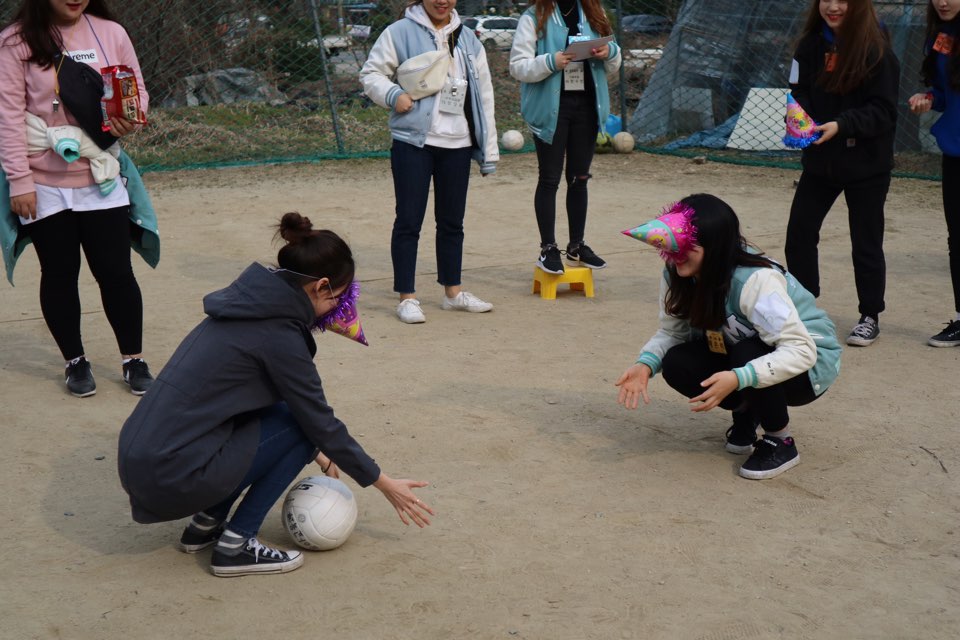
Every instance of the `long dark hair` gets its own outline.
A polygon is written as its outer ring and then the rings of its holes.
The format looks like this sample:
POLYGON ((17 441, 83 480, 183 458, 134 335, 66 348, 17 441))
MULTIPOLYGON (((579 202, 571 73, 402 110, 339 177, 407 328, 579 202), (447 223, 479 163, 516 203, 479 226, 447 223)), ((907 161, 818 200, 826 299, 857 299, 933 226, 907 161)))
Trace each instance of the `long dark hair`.
MULTIPOLYGON (((925 86, 933 86, 937 75, 936 64, 938 53, 931 48, 940 30, 946 25, 959 23, 957 17, 948 22, 942 21, 931 3, 927 3, 927 41, 931 46, 930 50, 925 55, 921 68, 921 76, 925 86)), ((947 80, 950 87, 956 90, 960 88, 960 36, 955 36, 956 41, 949 56, 947 67, 947 80)))
MULTIPOLYGON (((594 31, 601 36, 612 35, 612 27, 601 5, 599 0, 579 0, 584 14, 594 31)), ((544 36, 546 24, 556 7, 556 0, 535 0, 536 30, 538 37, 544 36)))
MULTIPOLYGON (((816 82, 830 93, 845 94, 853 91, 860 87, 879 63, 889 44, 889 37, 886 31, 882 28, 872 0, 848 0, 847 10, 842 23, 836 33, 835 45, 836 65, 832 72, 823 71, 816 82)), ((800 38, 802 39, 821 33, 824 23, 819 11, 820 0, 812 0, 800 38)))
POLYGON ((313 229, 310 219, 295 212, 283 214, 275 233, 287 243, 279 250, 277 261, 279 267, 300 274, 295 278, 298 284, 303 285, 313 280, 325 277, 329 279, 331 288, 335 290, 348 285, 354 280, 355 264, 351 250, 344 240, 332 231, 313 229))
MULTIPOLYGON (((19 35, 29 48, 31 55, 27 61, 39 65, 44 68, 50 67, 64 47, 59 32, 54 21, 54 13, 49 0, 24 0, 11 23, 19 25, 14 35, 19 35)), ((117 22, 115 18, 104 0, 90 0, 83 13, 117 22)), ((3 45, 10 44, 8 39, 3 45)))
POLYGON ((703 329, 718 329, 726 320, 725 306, 733 273, 738 266, 752 266, 781 268, 748 243, 741 233, 739 220, 732 208, 724 201, 713 195, 701 193, 686 197, 680 201, 694 210, 693 222, 697 230, 697 245, 703 248, 703 260, 697 277, 680 277, 674 265, 668 264, 668 289, 665 301, 665 310, 671 316, 688 319, 692 326, 703 329))

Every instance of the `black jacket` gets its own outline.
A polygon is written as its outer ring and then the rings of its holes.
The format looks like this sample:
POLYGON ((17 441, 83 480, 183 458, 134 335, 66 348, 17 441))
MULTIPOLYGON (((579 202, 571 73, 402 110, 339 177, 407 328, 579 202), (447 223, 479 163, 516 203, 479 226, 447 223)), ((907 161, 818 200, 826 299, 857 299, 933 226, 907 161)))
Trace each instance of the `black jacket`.
POLYGON ((259 443, 259 409, 285 400, 307 437, 362 487, 373 483, 379 477, 380 469, 348 432, 326 401, 313 357, 317 348, 309 329, 316 314, 305 292, 259 264, 253 264, 231 286, 204 297, 204 309, 208 316, 183 341, 120 430, 118 464, 121 483, 130 496, 133 519, 144 523, 171 520, 191 515, 224 499, 237 487, 250 467, 259 443))
POLYGON ((790 85, 793 96, 818 125, 835 120, 839 126, 837 136, 821 145, 811 145, 803 150, 802 159, 804 170, 842 183, 872 177, 892 170, 900 71, 899 63, 892 50, 886 48, 870 75, 858 88, 847 94, 828 93, 816 82, 823 70, 827 53, 834 47, 822 32, 805 38, 799 43, 794 58, 798 68, 797 82, 790 85))

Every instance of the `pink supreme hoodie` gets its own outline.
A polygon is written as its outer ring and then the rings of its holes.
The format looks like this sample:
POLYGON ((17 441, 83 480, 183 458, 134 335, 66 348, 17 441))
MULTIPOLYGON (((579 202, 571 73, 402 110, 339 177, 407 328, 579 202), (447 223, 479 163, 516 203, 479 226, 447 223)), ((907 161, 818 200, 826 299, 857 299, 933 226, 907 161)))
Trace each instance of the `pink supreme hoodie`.
MULTIPOLYGON (((35 191, 35 184, 66 188, 86 187, 94 184, 88 161, 83 158, 69 164, 51 149, 29 157, 27 141, 26 112, 38 115, 49 126, 78 124, 61 102, 58 111, 54 111, 56 67, 42 68, 37 64, 26 62, 30 55, 28 48, 18 35, 18 25, 14 24, 0 32, 0 111, 0 162, 10 186, 10 196, 17 196, 35 191)), ((136 72, 142 107, 147 112, 148 96, 142 80, 142 73, 132 44, 126 32, 119 24, 94 16, 84 15, 75 25, 61 29, 64 45, 71 58, 86 63, 99 72, 102 67, 118 64, 128 65, 136 72)))

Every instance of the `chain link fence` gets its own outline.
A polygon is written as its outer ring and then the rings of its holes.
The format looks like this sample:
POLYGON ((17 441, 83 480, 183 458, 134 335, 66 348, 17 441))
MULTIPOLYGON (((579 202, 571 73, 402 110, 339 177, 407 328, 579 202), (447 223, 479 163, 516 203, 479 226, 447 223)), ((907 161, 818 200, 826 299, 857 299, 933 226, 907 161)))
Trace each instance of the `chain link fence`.
MULTIPOLYGON (((399 16, 405 3, 399 0, 132 0, 111 3, 135 44, 151 98, 150 125, 124 144, 144 170, 306 160, 386 154, 390 144, 386 112, 363 96, 357 75, 379 33, 399 16)), ((778 144, 783 132, 784 96, 793 48, 808 3, 761 0, 612 0, 606 5, 623 51, 624 66, 611 88, 610 131, 629 130, 641 149, 756 164, 795 165, 800 156, 778 144)), ((920 119, 906 111, 906 98, 918 89, 926 2, 875 0, 902 64, 901 109, 897 140, 898 170, 909 174, 933 176, 939 172, 938 155, 928 132, 933 114, 920 119)), ((494 83, 498 131, 523 130, 529 151, 533 144, 519 114, 519 86, 508 74, 509 52, 518 18, 527 5, 511 0, 459 0, 457 7, 465 25, 485 44, 494 83)), ((4 24, 16 10, 13 0, 5 0, 0 16, 4 24)))

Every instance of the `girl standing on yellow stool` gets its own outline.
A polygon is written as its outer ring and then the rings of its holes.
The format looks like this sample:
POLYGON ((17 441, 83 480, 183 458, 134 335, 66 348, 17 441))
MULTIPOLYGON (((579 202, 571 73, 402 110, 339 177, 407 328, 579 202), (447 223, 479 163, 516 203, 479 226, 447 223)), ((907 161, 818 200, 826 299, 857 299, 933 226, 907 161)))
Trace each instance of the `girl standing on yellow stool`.
POLYGON ((534 138, 537 153, 539 172, 534 204, 541 241, 537 265, 547 273, 563 274, 564 268, 555 236, 556 195, 566 159, 565 177, 567 184, 566 205, 570 240, 565 251, 568 263, 599 270, 607 264, 584 243, 587 208, 587 186, 598 130, 602 131, 609 112, 608 76, 619 69, 621 61, 620 47, 613 41, 594 48, 589 60, 577 61, 564 52, 571 42, 611 35, 612 29, 598 0, 537 0, 521 16, 514 38, 510 58, 510 74, 521 83, 521 112, 534 138))

